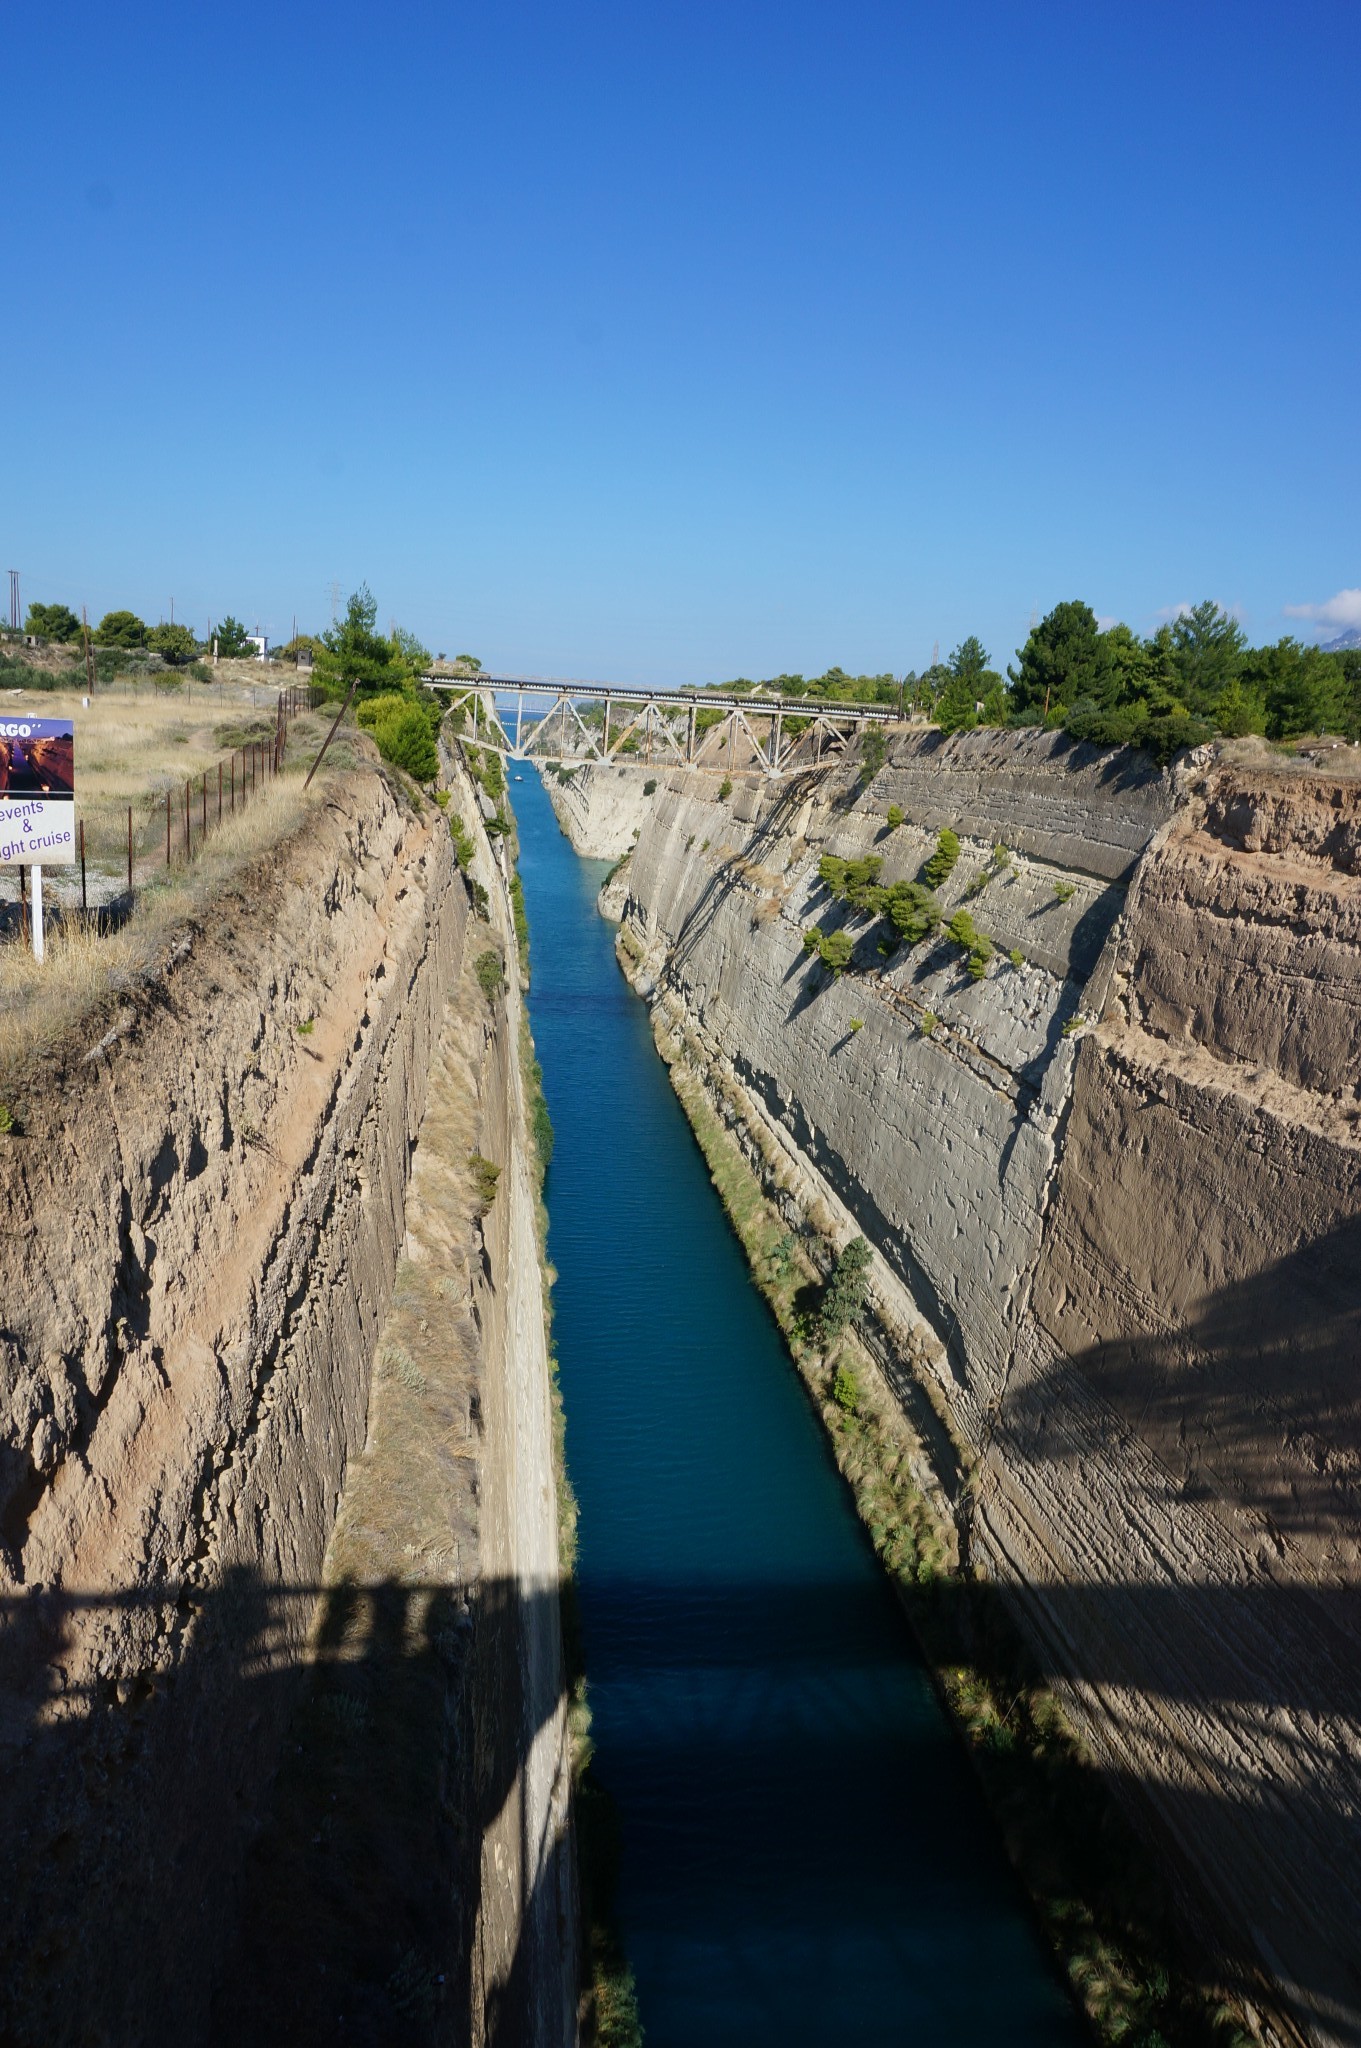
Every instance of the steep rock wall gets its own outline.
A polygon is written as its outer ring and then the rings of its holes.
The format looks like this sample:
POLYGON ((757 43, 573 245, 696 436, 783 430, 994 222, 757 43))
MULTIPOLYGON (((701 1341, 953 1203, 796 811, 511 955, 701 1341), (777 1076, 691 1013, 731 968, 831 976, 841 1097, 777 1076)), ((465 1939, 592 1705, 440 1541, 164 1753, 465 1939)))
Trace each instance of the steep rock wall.
POLYGON ((266 1778, 281 1726, 281 1694, 244 1722, 222 1711, 255 1625, 256 1586, 278 1587, 269 1655, 282 1667, 300 1650, 347 1465, 363 1442, 372 1349, 400 1244, 405 1183, 443 996, 467 914, 447 842, 370 776, 336 786, 315 822, 176 944, 160 976, 129 994, 112 1036, 40 1083, 0 1161, 0 1206, 21 1225, 9 1262, 3 1386, 5 1622, 3 1653, 6 1813, 31 1847, 9 1874, 2 1974, 30 2038, 74 2038, 72 2013, 84 2006, 115 2039, 193 2038, 206 1996, 214 1922, 239 1842, 239 1800, 266 1778), (202 1919, 198 1944, 186 1941, 186 1905, 202 1919))
MULTIPOLYGON (((575 2038, 575 1893, 567 1818, 568 1748, 558 1617, 558 1557, 544 1304, 520 1048, 522 1019, 510 906, 490 844, 474 824, 473 878, 486 888, 487 917, 468 920, 460 965, 448 989, 407 1191, 403 1248, 376 1348, 364 1450, 348 1473, 309 1634, 307 1664, 263 1826, 250 1851, 235 1936, 218 1978, 209 2040, 309 2048, 352 2034, 379 2048, 419 2039, 444 2048, 477 2048, 483 2041, 567 2044, 575 2038), (511 966, 507 987, 489 995, 476 970, 489 948, 511 966), (491 1206, 469 1162, 477 1158, 499 1169, 491 1206)), ((468 781, 450 757, 451 801, 466 819, 477 816, 468 781)))
MULTIPOLYGON (((0 1943, 0 2034, 17 2042, 200 2040, 232 1927, 243 1856, 262 1819, 316 1619, 328 1538, 368 1427, 372 1362, 405 1236, 408 1179, 449 994, 475 931, 443 816, 364 771, 334 780, 308 826, 174 941, 157 972, 128 991, 110 1031, 35 1076, 22 1104, 23 1137, 2 1141, 0 1197, 11 1239, 0 1395, 0 1770, 10 1842, 0 1943)), ((543 1321, 528 1195, 514 1017, 491 1018, 486 1142, 501 1154, 507 1186, 484 1249, 488 1306, 483 1398, 498 1418, 485 1446, 485 1491, 507 1529, 488 1544, 497 1597, 533 1581, 533 1627, 508 1633, 524 1696, 511 1734, 473 1730, 501 1750, 525 1828, 523 1906, 501 1911, 527 1979, 519 1995, 557 2015, 570 1995, 571 1948, 553 1945, 570 1914, 540 1867, 561 1855, 561 1703, 543 1321)), ((505 930, 510 911, 484 839, 477 855, 505 930)), ((488 1630, 476 1661, 498 1663, 488 1630)))
POLYGON ((561 827, 576 851, 586 857, 617 861, 631 850, 652 800, 644 796, 644 785, 657 771, 631 760, 596 765, 586 764, 573 770, 565 781, 553 771, 546 771, 543 780, 561 827))
POLYGON ((1263 2028, 1325 2041, 1361 2041, 1361 1892, 1357 1573, 1358 1141, 1356 1082, 1358 801, 1356 787, 1201 766, 1172 777, 1046 734, 896 737, 887 764, 859 794, 853 764, 777 788, 749 783, 720 804, 716 776, 667 774, 629 866, 620 948, 636 983, 720 1088, 735 1082, 786 1205, 837 1240, 857 1228, 874 1242, 876 1305, 973 1465, 971 1556, 1006 1587, 1107 1768, 1170 1856, 1169 1869, 1246 1997, 1267 1980, 1263 2028), (815 880, 818 854, 882 854, 884 882, 914 874, 945 824, 965 841, 944 907, 966 906, 999 948, 984 980, 973 982, 945 942, 884 956, 881 928, 831 905, 815 880), (803 953, 800 930, 815 922, 855 938, 853 969, 835 982, 803 953))

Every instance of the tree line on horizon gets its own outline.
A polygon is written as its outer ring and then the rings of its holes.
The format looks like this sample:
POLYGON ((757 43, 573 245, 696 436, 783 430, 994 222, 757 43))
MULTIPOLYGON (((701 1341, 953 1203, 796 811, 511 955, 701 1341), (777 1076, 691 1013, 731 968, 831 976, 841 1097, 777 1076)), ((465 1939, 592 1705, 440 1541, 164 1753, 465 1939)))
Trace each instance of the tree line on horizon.
POLYGON ((1254 648, 1233 616, 1207 599, 1143 639, 1123 622, 1102 629, 1092 608, 1082 601, 1062 601, 1034 626, 1003 677, 976 635, 965 638, 945 661, 901 678, 886 674, 852 676, 835 666, 818 678, 784 673, 759 684, 742 677, 721 687, 737 691, 767 690, 828 701, 900 703, 952 732, 983 726, 1057 728, 1100 745, 1138 745, 1161 760, 1215 736, 1260 734, 1274 741, 1325 733, 1361 738, 1361 648, 1328 652, 1289 636, 1254 648))
MULTIPOLYGON (((372 734, 383 757, 422 781, 431 781, 439 770, 435 736, 445 708, 433 695, 418 688, 421 674, 431 666, 432 655, 415 634, 396 625, 386 636, 377 630, 377 604, 366 584, 350 595, 343 617, 322 635, 300 634, 272 653, 284 658, 310 653, 312 682, 327 698, 342 699, 355 688, 358 723, 372 734)), ((106 612, 89 637, 105 660, 111 652, 135 658, 142 651, 158 654, 173 667, 185 666, 212 652, 213 641, 224 658, 255 652, 246 628, 229 613, 201 643, 185 625, 164 623, 151 627, 129 610, 106 612)), ((29 603, 26 631, 68 645, 83 643, 85 625, 66 604, 29 603)), ((0 668, 23 673, 27 680, 50 688, 53 679, 0 658, 0 668)), ((482 666, 474 656, 462 654, 455 659, 473 672, 482 666)))
MULTIPOLYGON (((949 656, 919 673, 854 675, 834 666, 818 677, 783 673, 759 683, 742 677, 720 687, 735 692, 772 692, 827 701, 899 703, 952 732, 983 726, 1062 728, 1073 737, 1103 745, 1135 744, 1161 760, 1212 737, 1260 734, 1275 741, 1328 732, 1361 739, 1361 649, 1327 651, 1290 637, 1253 647, 1233 616, 1208 599, 1143 638, 1122 622, 1102 629, 1091 606, 1076 600, 1059 603, 1034 626, 1003 677, 977 635, 967 636, 949 656)), ((311 654, 314 681, 330 694, 343 694, 354 681, 361 695, 415 696, 417 679, 433 658, 417 636, 396 625, 387 636, 376 630, 376 601, 365 584, 348 599, 345 615, 322 635, 301 634, 273 652, 285 659, 311 654)), ((216 639, 220 655, 231 657, 252 651, 246 628, 228 613, 203 643, 183 624, 162 622, 150 628, 131 610, 107 612, 90 634, 95 647, 123 653, 155 652, 174 667, 202 658, 216 639)), ((79 643, 84 624, 66 604, 29 603, 26 630, 57 642, 79 643)), ((476 658, 459 654, 457 662, 476 670, 476 658)))
MULTIPOLYGON (((317 669, 316 680, 325 687, 328 676, 358 680, 362 690, 399 688, 430 666, 432 655, 416 635, 396 625, 387 637, 376 630, 376 604, 366 584, 350 596, 344 617, 323 634, 299 633, 270 653, 284 659, 310 654, 317 669)), ((180 666, 217 652, 226 659, 255 652, 247 627, 229 613, 201 640, 183 623, 163 621, 150 627, 133 611, 123 609, 106 612, 89 634, 96 648, 134 654, 143 651, 159 654, 169 665, 180 666)), ((29 602, 24 632, 62 644, 82 644, 86 627, 66 603, 29 602)), ((459 655, 455 659, 473 670, 481 667, 475 656, 459 655)))
MULTIPOLYGON (((162 621, 151 627, 130 609, 109 610, 90 631, 91 642, 98 648, 127 653, 145 651, 159 654, 169 665, 180 666, 212 653, 214 642, 224 659, 254 653, 253 641, 244 624, 229 613, 201 640, 183 623, 162 621)), ((84 623, 67 604, 34 602, 28 606, 24 632, 62 644, 75 645, 84 642, 84 623)), ((282 656, 295 655, 321 644, 312 635, 300 634, 285 647, 272 650, 282 656)))

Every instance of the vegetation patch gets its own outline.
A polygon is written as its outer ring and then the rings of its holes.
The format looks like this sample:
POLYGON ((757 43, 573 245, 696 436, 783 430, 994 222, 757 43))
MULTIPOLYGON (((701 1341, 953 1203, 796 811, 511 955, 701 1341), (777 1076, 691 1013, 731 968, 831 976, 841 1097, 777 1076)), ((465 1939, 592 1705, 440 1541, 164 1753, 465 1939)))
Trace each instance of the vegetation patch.
POLYGON ((983 979, 994 951, 993 942, 977 929, 968 910, 959 909, 946 926, 946 937, 964 954, 966 970, 972 980, 977 981, 983 979))
POLYGON ((846 901, 854 910, 886 917, 898 939, 913 947, 936 930, 943 919, 940 905, 931 891, 920 883, 903 880, 884 887, 878 881, 883 861, 876 855, 847 860, 826 853, 819 862, 819 879, 836 900, 846 901))
POLYGON ((524 899, 523 886, 519 873, 514 873, 511 879, 509 891, 518 956, 523 980, 528 983, 530 971, 530 952, 529 929, 524 899))
POLYGON ((480 953, 475 964, 475 974, 480 988, 489 1002, 495 1002, 505 986, 504 966, 501 954, 495 948, 488 948, 480 953))
POLYGON ((470 867, 475 851, 475 846, 472 836, 460 815, 450 809, 448 813, 448 822, 456 863, 465 873, 470 867))
POLYGON ((925 864, 922 873, 922 878, 930 889, 938 889, 950 875, 959 859, 960 843, 957 834, 949 828, 944 828, 938 836, 936 848, 925 864))
POLYGON ((862 788, 868 787, 884 765, 887 755, 887 745, 881 725, 873 724, 865 732, 861 747, 861 760, 858 780, 862 788))
POLYGON ((469 1154, 468 1164, 473 1186, 477 1216, 483 1216, 489 1211, 495 1200, 501 1169, 477 1151, 469 1154))

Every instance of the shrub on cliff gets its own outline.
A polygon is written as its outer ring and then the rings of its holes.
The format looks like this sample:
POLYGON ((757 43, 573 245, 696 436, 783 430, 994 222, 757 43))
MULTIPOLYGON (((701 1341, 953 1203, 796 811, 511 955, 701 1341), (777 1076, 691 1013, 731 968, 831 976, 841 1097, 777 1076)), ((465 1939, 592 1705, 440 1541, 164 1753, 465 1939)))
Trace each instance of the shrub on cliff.
POLYGON ((646 798, 654 794, 658 786, 657 778, 650 778, 645 781, 643 788, 643 793, 646 798))
POLYGON ((966 956, 966 969, 972 979, 982 980, 994 950, 991 940, 977 930, 969 913, 961 908, 953 917, 946 928, 946 935, 966 956))
POLYGON ((376 727, 374 737, 383 757, 418 781, 431 782, 439 772, 439 755, 427 719, 419 705, 409 705, 376 727))
POLYGON ((504 774, 499 756, 493 751, 480 748, 468 748, 465 753, 472 773, 492 802, 496 805, 505 793, 506 787, 504 774))
POLYGON ((875 724, 866 731, 862 742, 859 781, 866 788, 884 765, 887 752, 885 737, 881 727, 875 724))
POLYGON ((529 971, 529 952, 530 936, 521 877, 517 873, 512 876, 509 889, 517 947, 522 972, 527 980, 529 971))
POLYGON ((920 883, 901 881, 892 885, 884 893, 883 910, 902 939, 910 946, 914 946, 930 935, 939 927, 942 917, 940 905, 934 895, 920 883))
POLYGON ((448 815, 449 826, 456 862, 461 869, 466 871, 470 865, 475 851, 473 839, 458 812, 450 811, 448 815))
POLYGON ((494 948, 488 948, 477 957, 475 972, 480 988, 489 1001, 494 1001, 504 988, 504 970, 501 955, 494 948))
POLYGON ((858 1237, 851 1240, 838 1256, 817 1313, 818 1333, 824 1345, 834 1339, 858 1316, 863 1306, 867 1289, 868 1270, 872 1260, 872 1250, 865 1238, 858 1237))
POLYGON ((926 863, 922 871, 923 879, 931 889, 937 889, 949 876, 957 862, 960 854, 960 843, 957 835, 949 828, 944 828, 939 834, 935 851, 926 863))
POLYGON ((425 704, 401 692, 383 692, 360 702, 356 714, 357 723, 372 733, 382 757, 420 781, 432 781, 439 770, 438 752, 432 735, 430 714, 425 704))
POLYGON ((494 1201, 501 1169, 478 1152, 469 1154, 469 1166, 472 1179, 476 1214, 481 1217, 489 1211, 494 1201))
POLYGON ((725 776, 718 791, 718 797, 720 801, 726 800, 731 794, 733 787, 731 777, 725 776))
POLYGON ((859 1410, 860 1390, 856 1375, 849 1366, 843 1364, 838 1367, 833 1380, 832 1395, 835 1402, 845 1413, 853 1415, 859 1410))
POLYGON ((882 859, 876 855, 847 860, 825 853, 819 862, 818 877, 835 899, 848 901, 857 910, 879 910, 882 893, 876 886, 882 866, 882 859))
POLYGON ((832 971, 834 978, 839 978, 850 963, 853 952, 853 943, 846 931, 837 931, 820 937, 818 947, 820 958, 832 971))

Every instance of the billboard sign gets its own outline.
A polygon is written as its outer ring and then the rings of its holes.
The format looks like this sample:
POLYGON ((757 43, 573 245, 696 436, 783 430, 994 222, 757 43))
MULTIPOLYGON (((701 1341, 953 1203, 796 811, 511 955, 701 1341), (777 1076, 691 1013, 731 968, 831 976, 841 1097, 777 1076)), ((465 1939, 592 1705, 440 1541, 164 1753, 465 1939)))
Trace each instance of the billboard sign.
POLYGON ((0 716, 0 864, 58 864, 76 860, 76 835, 74 789, 74 724, 69 720, 0 716))

